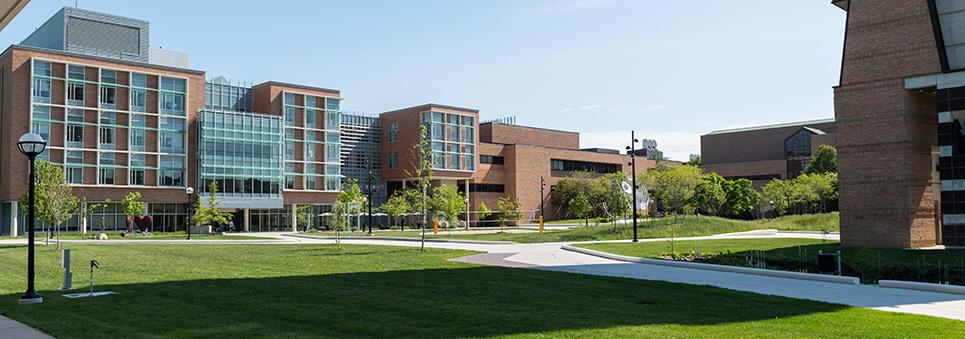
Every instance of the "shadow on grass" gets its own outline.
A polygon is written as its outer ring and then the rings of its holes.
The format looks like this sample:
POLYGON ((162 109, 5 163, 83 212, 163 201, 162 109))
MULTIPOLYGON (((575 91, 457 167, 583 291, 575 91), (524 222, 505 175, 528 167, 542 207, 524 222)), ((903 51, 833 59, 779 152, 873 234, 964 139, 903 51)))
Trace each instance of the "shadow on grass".
POLYGON ((462 268, 353 273, 307 276, 202 280, 99 286, 97 290, 112 290, 120 294, 105 297, 72 300, 61 297, 62 292, 44 291, 45 303, 27 307, 15 306, 16 293, 0 297, 0 312, 58 337, 243 337, 266 336, 297 337, 467 337, 543 333, 562 330, 586 330, 654 324, 683 325, 715 325, 795 317, 843 310, 844 306, 753 294, 707 287, 533 270, 492 267, 467 267, 462 268))

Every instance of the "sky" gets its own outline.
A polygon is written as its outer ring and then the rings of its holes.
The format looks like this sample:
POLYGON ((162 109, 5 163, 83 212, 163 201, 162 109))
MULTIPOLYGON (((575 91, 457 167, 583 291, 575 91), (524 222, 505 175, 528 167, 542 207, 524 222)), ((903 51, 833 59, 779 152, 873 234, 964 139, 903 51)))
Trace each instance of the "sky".
MULTIPOLYGON (((344 110, 377 113, 431 102, 480 110, 481 120, 515 116, 517 124, 581 132, 581 147, 625 148, 634 129, 638 138, 654 139, 669 158, 684 160, 699 152, 699 135, 720 129, 833 117, 833 88, 838 82, 846 13, 826 1, 722 0, 680 1, 623 0, 479 0, 209 1, 77 0, 77 7, 150 21, 151 45, 190 54, 189 68, 206 71, 209 78, 222 74, 228 79, 253 83, 274 80, 342 90, 344 110)), ((18 44, 63 6, 74 6, 75 0, 33 0, 0 34, 0 45, 18 44)))

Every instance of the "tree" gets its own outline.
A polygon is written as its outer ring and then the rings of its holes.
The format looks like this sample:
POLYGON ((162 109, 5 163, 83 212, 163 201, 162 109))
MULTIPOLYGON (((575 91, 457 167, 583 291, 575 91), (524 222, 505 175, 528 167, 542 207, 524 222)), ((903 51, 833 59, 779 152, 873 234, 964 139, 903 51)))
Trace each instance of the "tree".
POLYGON ((425 233, 427 221, 427 195, 430 184, 431 185, 433 173, 432 168, 432 153, 427 136, 426 124, 421 124, 419 132, 419 143, 414 146, 415 150, 419 155, 414 175, 418 178, 417 184, 422 193, 421 196, 422 230, 421 243, 420 250, 424 250, 425 238, 425 233))
POLYGON ((763 199, 767 201, 771 209, 775 216, 779 216, 784 215, 788 212, 790 205, 791 186, 789 180, 773 179, 762 187, 763 195, 763 199))
MULTIPOLYGON (((51 224, 56 228, 58 248, 60 247, 60 226, 74 215, 80 201, 73 196, 71 187, 66 183, 62 168, 43 160, 37 162, 35 168, 35 216, 37 220, 51 224)), ((25 192, 21 198, 20 205, 24 214, 28 213, 29 203, 29 192, 25 192)))
POLYGON ((695 201, 698 209, 709 215, 720 215, 723 207, 727 201, 727 197, 724 190, 723 185, 728 180, 715 173, 710 173, 701 177, 695 189, 695 201))
MULTIPOLYGON (((363 196, 356 180, 354 179, 348 179, 342 187, 342 190, 340 191, 336 200, 336 212, 337 216, 336 219, 343 219, 347 225, 349 216, 354 211, 358 211, 363 208, 364 202, 363 196)), ((338 237, 339 229, 335 229, 338 237)))
POLYGON ((812 174, 835 173, 837 172, 836 159, 837 161, 837 152, 835 148, 829 145, 820 145, 816 152, 803 172, 806 174, 812 174))
POLYGON ((434 188, 432 200, 433 210, 437 211, 442 213, 445 219, 449 222, 450 226, 458 220, 458 215, 462 212, 466 210, 466 204, 464 196, 459 192, 456 186, 452 185, 441 185, 434 188))
POLYGON ((296 207, 296 219, 297 225, 304 225, 306 233, 309 229, 311 220, 312 210, 312 205, 300 205, 296 207))
POLYGON ((692 154, 690 157, 689 161, 683 163, 686 165, 698 167, 702 164, 702 159, 701 155, 697 154, 692 154))
POLYGON ((126 220, 128 228, 128 232, 132 231, 133 223, 133 217, 142 214, 144 209, 144 203, 140 201, 141 197, 141 193, 132 191, 127 194, 122 200, 123 207, 123 211, 126 216, 126 220))
POLYGON ((492 213, 491 209, 483 202, 481 202, 479 208, 479 210, 477 216, 477 220, 483 220, 489 217, 492 213))
POLYGON ((410 212, 410 206, 406 199, 404 195, 403 197, 402 191, 397 191, 381 206, 381 210, 389 215, 391 218, 396 219, 401 216, 405 214, 410 212))
POLYGON ((199 194, 195 207, 195 213, 190 220, 194 223, 202 225, 221 225, 229 223, 233 219, 233 215, 229 213, 220 210, 220 201, 217 196, 218 188, 217 182, 213 180, 209 183, 207 191, 208 195, 207 202, 207 207, 202 204, 202 198, 199 194))
MULTIPOLYGON (((583 194, 578 195, 569 202, 568 205, 569 210, 579 219, 586 219, 592 209, 592 207, 587 199, 583 194)), ((588 225, 588 220, 584 222, 588 225)))
POLYGON ((724 182, 723 188, 726 198, 725 208, 729 216, 739 218, 750 218, 753 211, 760 198, 760 194, 752 188, 752 181, 742 178, 735 180, 728 180, 724 182))
MULTIPOLYGON (((80 205, 82 206, 78 209, 79 213, 83 220, 88 220, 93 215, 96 210, 101 208, 105 206, 105 204, 101 204, 91 203, 88 202, 86 196, 82 198, 80 205)), ((88 229, 88 225, 86 221, 82 228, 84 229, 85 233, 88 229)))
POLYGON ((497 200, 497 208, 500 212, 499 217, 500 215, 499 225, 502 227, 507 225, 509 221, 516 221, 522 218, 522 212, 519 211, 520 206, 519 202, 514 198, 506 196, 497 200))
POLYGON ((675 167, 666 167, 648 170, 644 181, 653 192, 657 202, 666 212, 673 213, 678 213, 683 212, 683 207, 687 204, 691 202, 695 194, 697 185, 700 179, 700 170, 692 166, 679 166, 675 167))

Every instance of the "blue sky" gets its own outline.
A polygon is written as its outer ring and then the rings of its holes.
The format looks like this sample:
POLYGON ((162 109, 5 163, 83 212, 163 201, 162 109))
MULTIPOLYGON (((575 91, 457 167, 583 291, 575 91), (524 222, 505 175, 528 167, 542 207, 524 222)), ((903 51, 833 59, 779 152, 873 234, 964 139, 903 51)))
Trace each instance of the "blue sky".
MULTIPOLYGON (((480 109, 483 119, 516 116, 519 124, 582 132, 583 147, 623 148, 632 128, 645 138, 655 138, 664 152, 677 160, 699 152, 699 135, 717 129, 800 120, 833 117, 832 88, 838 81, 845 13, 825 1, 722 0, 712 1, 593 0, 523 1, 499 0, 431 1, 101 1, 81 0, 78 7, 151 21, 151 46, 190 53, 190 67, 207 71, 209 77, 223 75, 230 79, 256 83, 272 79, 342 90, 344 109, 375 113, 430 102, 480 109)), ((33 1, 0 34, 0 44, 19 43, 62 6, 74 6, 74 1, 33 1)))

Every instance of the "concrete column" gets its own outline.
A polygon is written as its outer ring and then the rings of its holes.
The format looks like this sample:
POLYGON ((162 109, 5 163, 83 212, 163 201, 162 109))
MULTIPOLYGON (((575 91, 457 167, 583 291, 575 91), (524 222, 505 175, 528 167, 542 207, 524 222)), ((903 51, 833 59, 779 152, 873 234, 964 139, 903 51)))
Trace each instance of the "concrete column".
MULTIPOLYGON (((79 229, 82 234, 86 234, 87 232, 87 226, 88 216, 84 213, 80 213, 79 229)), ((80 211, 86 211, 87 207, 87 203, 85 202, 80 204, 80 211)))
POLYGON ((243 212, 243 216, 244 220, 243 225, 243 231, 245 232, 249 232, 250 226, 250 209, 244 209, 243 212))
POLYGON ((402 183, 402 188, 404 191, 407 187, 407 180, 404 180, 403 178, 402 183))
POLYGON ((11 201, 10 220, 9 219, 10 226, 10 236, 17 236, 18 232, 19 210, 18 201, 11 201))
POLYGON ((471 214, 470 215, 471 207, 471 200, 469 199, 470 195, 470 179, 466 179, 468 180, 465 180, 465 190, 464 190, 467 203, 466 206, 466 229, 468 229, 470 224, 471 214))
POLYGON ((297 204, 292 204, 291 215, 291 231, 293 232, 297 232, 297 211, 296 213, 297 208, 297 204))

